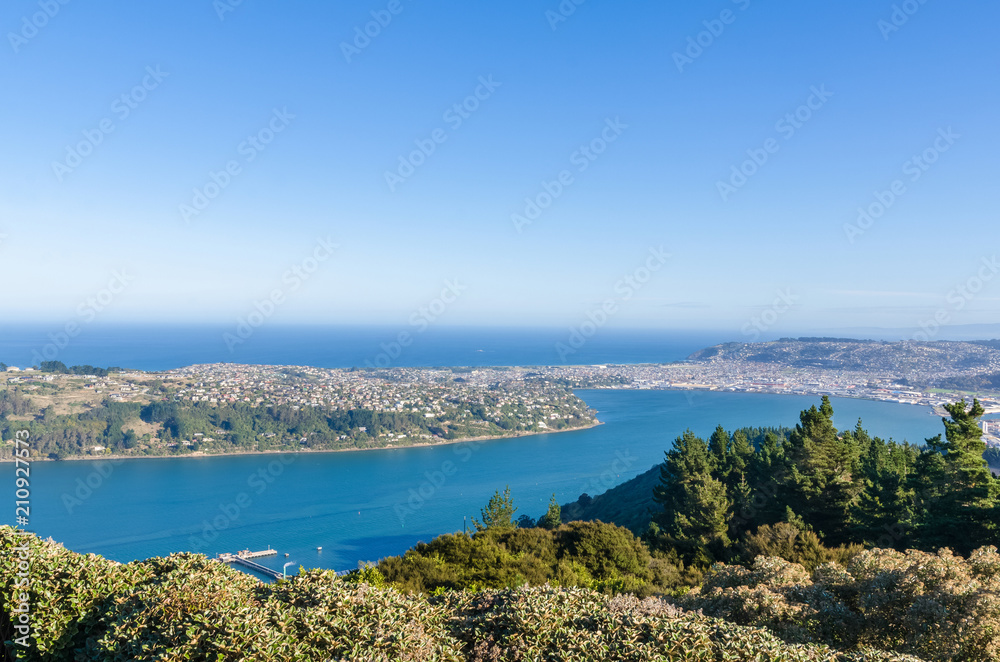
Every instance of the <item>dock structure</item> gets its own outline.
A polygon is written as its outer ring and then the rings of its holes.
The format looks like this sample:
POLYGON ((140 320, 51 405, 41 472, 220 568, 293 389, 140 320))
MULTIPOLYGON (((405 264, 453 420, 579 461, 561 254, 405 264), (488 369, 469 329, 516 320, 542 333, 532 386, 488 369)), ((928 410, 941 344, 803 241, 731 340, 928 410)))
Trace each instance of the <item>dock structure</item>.
MULTIPOLYGON (((277 555, 279 553, 269 547, 267 550, 252 552, 249 550, 245 550, 235 553, 218 553, 217 560, 224 563, 233 563, 241 565, 256 572, 276 580, 285 578, 283 573, 264 566, 251 560, 255 558, 277 555)), ((354 570, 335 571, 335 576, 342 577, 354 572, 354 570)))
POLYGON ((276 580, 283 578, 283 573, 264 566, 251 559, 262 557, 277 555, 278 552, 268 547, 267 550, 252 552, 249 550, 245 550, 235 553, 220 553, 217 557, 219 561, 226 563, 235 563, 276 580))

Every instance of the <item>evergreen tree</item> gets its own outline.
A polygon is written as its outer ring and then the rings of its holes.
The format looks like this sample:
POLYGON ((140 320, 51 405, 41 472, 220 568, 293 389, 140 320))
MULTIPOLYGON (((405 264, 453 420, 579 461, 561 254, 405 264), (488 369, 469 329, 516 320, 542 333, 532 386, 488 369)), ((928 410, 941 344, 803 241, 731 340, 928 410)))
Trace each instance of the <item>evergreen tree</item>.
POLYGON ((663 511, 653 518, 667 539, 687 561, 697 564, 707 564, 718 558, 730 542, 727 534, 729 513, 731 505, 724 485, 712 476, 712 460, 707 444, 689 430, 676 439, 661 468, 660 484, 654 489, 654 500, 663 505, 663 511))
POLYGON ((728 455, 730 443, 730 436, 720 424, 712 434, 709 439, 708 449, 715 469, 724 471, 728 466, 728 455))
POLYGON ((538 526, 547 529, 557 529, 561 524, 561 508, 556 500, 554 492, 546 513, 538 521, 538 526))
POLYGON ((498 489, 481 512, 481 522, 473 518, 473 524, 477 532, 481 532, 489 530, 496 531, 514 530, 517 526, 514 520, 514 515, 517 510, 514 506, 508 484, 502 494, 498 489))
POLYGON ((941 456, 941 461, 927 460, 922 467, 926 473, 920 476, 921 487, 925 487, 927 492, 923 505, 923 527, 921 539, 924 545, 932 549, 946 546, 965 554, 982 545, 997 543, 997 523, 995 517, 1000 497, 1000 485, 993 477, 983 457, 986 448, 978 419, 985 413, 978 400, 974 400, 970 408, 962 401, 944 405, 951 419, 942 419, 945 427, 945 440, 939 436, 928 440, 929 452, 941 456))
POLYGON ((737 531, 742 534, 744 528, 754 529, 761 525, 778 523, 783 516, 785 499, 783 485, 788 479, 788 464, 785 457, 786 445, 772 429, 764 432, 764 438, 759 451, 748 458, 747 479, 749 493, 745 486, 741 487, 739 493, 744 495, 740 502, 739 517, 737 531))
POLYGON ((727 487, 734 487, 746 480, 751 464, 754 459, 755 451, 745 433, 741 430, 737 430, 732 436, 728 457, 729 474, 726 478, 727 487))
POLYGON ((847 522, 849 509, 860 490, 861 482, 855 482, 853 473, 858 465, 858 448, 853 436, 849 434, 839 437, 832 421, 833 409, 828 397, 824 396, 819 410, 814 406, 800 414, 800 423, 790 435, 787 456, 790 474, 785 484, 785 502, 795 506, 803 520, 815 530, 827 534, 829 543, 839 544, 847 538, 845 527, 847 522))
POLYGON ((912 475, 915 469, 917 450, 908 444, 887 443, 878 437, 871 439, 859 424, 854 434, 863 453, 860 461, 859 478, 861 482, 861 492, 851 511, 852 536, 858 542, 868 542, 878 547, 903 549, 907 546, 914 522, 912 475))

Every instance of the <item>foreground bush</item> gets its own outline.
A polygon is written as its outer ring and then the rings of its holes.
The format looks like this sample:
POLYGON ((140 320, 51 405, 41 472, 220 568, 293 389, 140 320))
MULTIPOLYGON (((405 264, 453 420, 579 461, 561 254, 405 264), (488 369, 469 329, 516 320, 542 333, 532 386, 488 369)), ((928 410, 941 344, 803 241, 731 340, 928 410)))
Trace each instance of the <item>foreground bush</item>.
POLYGON ((430 598, 338 579, 329 571, 309 571, 289 581, 268 585, 200 555, 183 554, 122 565, 91 555, 79 555, 31 536, 16 536, 10 527, 0 527, 0 552, 3 556, 0 628, 9 645, 12 635, 9 608, 16 591, 10 558, 14 545, 26 540, 32 559, 33 638, 29 650, 18 649, 19 659, 46 661, 137 661, 210 660, 214 662, 310 660, 472 660, 480 662, 515 660, 644 660, 893 662, 917 659, 873 651, 840 654, 824 646, 788 644, 762 629, 735 625, 680 610, 656 598, 610 597, 590 590, 549 587, 453 592, 430 598))
POLYGON ((802 566, 776 558, 758 557, 751 568, 718 565, 708 574, 702 587, 691 591, 679 601, 682 606, 744 625, 763 626, 790 642, 821 642, 848 649, 869 645, 917 655, 928 660, 947 662, 984 662, 1000 660, 1000 558, 995 547, 985 547, 973 552, 967 560, 944 549, 935 554, 912 550, 905 552, 877 548, 857 555, 844 567, 832 563, 821 565, 810 575, 802 566))
POLYGON ((599 522, 570 522, 552 530, 540 528, 518 528, 500 531, 486 530, 469 537, 461 533, 442 535, 428 543, 420 543, 401 556, 382 559, 376 568, 395 587, 405 591, 430 593, 440 589, 448 590, 516 587, 524 585, 539 586, 547 583, 567 587, 585 587, 609 594, 628 592, 642 596, 665 592, 698 578, 677 559, 655 558, 635 535, 623 527, 599 522))

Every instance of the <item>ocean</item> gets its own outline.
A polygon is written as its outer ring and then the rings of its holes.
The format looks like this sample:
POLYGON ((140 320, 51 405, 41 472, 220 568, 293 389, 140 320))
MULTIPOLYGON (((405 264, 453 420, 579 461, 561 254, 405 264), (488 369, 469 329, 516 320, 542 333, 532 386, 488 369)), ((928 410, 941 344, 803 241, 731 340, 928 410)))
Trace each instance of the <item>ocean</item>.
POLYGON ((0 325, 0 361, 20 367, 40 364, 43 360, 57 360, 69 365, 113 366, 150 371, 157 371, 208 363, 237 363, 287 365, 306 365, 326 368, 393 367, 541 365, 667 362, 682 360, 698 349, 731 339, 719 332, 672 332, 601 329, 569 354, 559 352, 558 342, 568 346, 568 328, 506 329, 431 327, 422 332, 417 327, 297 326, 263 325, 244 338, 238 335, 236 327, 164 325, 82 326, 72 338, 61 325, 0 325), (405 347, 396 342, 402 332, 410 334, 405 347))

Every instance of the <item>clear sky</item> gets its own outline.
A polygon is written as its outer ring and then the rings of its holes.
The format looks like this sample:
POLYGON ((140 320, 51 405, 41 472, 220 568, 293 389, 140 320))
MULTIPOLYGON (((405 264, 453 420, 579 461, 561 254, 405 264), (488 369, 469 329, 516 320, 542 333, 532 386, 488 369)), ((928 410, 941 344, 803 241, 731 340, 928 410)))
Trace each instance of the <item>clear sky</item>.
POLYGON ((275 292, 274 322, 404 323, 422 307, 437 305, 439 324, 575 325, 610 301, 609 326, 742 329, 762 317, 769 330, 886 326, 909 328, 944 313, 948 324, 995 322, 1000 296, 997 182, 1000 5, 992 1, 845 0, 827 3, 752 0, 697 2, 491 2, 187 0, 135 3, 90 3, 79 0, 10 0, 0 10, 0 150, 0 262, 4 266, 0 313, 5 321, 165 321, 231 323, 275 292), (859 222, 859 206, 874 213, 859 222))

